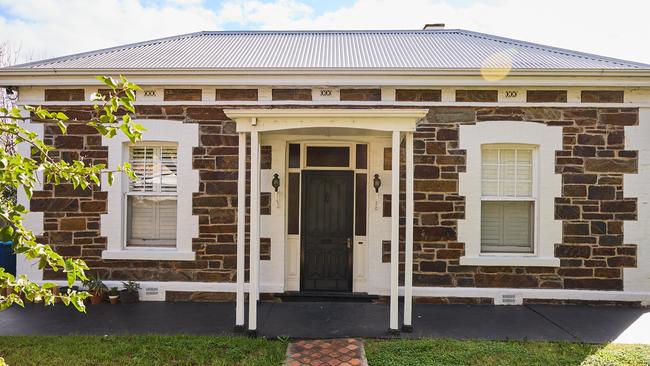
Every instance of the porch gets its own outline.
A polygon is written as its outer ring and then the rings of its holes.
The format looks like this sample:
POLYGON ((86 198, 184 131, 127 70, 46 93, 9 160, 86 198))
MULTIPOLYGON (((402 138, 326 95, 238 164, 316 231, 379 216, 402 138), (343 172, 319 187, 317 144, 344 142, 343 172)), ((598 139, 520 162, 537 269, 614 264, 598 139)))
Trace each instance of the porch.
POLYGON ((236 328, 243 329, 246 323, 249 334, 264 334, 259 325, 258 301, 262 292, 331 291, 389 296, 388 316, 383 327, 393 334, 399 334, 399 283, 400 177, 401 163, 405 168, 405 256, 404 285, 401 291, 404 297, 402 331, 412 331, 413 191, 413 135, 418 123, 429 110, 423 109, 241 109, 223 110, 236 123, 239 134, 237 220, 236 328), (248 257, 249 281, 245 283, 246 263, 246 237, 250 243, 250 253, 248 257), (262 237, 268 245, 264 263, 260 263, 262 237), (261 194, 266 194, 267 207, 261 211, 261 194), (250 186, 246 176, 246 160, 250 161, 250 186), (262 156, 262 150, 272 152, 268 162, 262 156), (389 243, 390 254, 383 254, 384 243, 389 243), (247 315, 245 309, 245 293, 249 294, 247 315), (246 205, 247 192, 250 198, 250 206, 246 205))
MULTIPOLYGON (((414 338, 486 339, 499 340, 538 340, 598 343, 608 342, 650 344, 650 309, 642 308, 542 305, 510 306, 413 304, 413 316, 418 322, 413 333, 402 333, 401 337, 414 338)), ((234 334, 232 325, 235 319, 235 303, 194 303, 142 302, 135 304, 110 305, 102 304, 88 307, 87 314, 78 313, 75 309, 59 305, 44 307, 39 304, 28 304, 25 308, 13 307, 0 314, 0 336, 19 335, 65 335, 82 334, 105 335, 148 334, 228 335, 234 334)), ((295 338, 342 338, 346 337, 387 338, 385 326, 389 316, 389 306, 384 304, 339 302, 277 303, 261 302, 258 307, 259 335, 269 338, 284 336, 295 338)))

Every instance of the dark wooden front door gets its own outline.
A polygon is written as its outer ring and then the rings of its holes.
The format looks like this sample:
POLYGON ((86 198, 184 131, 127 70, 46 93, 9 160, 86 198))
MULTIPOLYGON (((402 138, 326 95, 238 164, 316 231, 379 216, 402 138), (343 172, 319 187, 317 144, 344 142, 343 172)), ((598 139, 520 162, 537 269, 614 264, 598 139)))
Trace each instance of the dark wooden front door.
POLYGON ((301 291, 351 291, 352 255, 351 245, 353 232, 353 196, 354 178, 352 171, 302 171, 301 238, 301 291))

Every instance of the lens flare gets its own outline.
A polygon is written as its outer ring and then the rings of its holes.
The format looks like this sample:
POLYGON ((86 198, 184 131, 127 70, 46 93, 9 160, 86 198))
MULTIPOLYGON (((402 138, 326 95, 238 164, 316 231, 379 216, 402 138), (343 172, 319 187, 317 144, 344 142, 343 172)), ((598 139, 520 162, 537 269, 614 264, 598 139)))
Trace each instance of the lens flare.
POLYGON ((512 56, 516 53, 516 49, 508 49, 508 50, 497 52, 490 55, 482 62, 481 74, 484 79, 488 81, 494 82, 502 80, 507 77, 512 68, 512 56))

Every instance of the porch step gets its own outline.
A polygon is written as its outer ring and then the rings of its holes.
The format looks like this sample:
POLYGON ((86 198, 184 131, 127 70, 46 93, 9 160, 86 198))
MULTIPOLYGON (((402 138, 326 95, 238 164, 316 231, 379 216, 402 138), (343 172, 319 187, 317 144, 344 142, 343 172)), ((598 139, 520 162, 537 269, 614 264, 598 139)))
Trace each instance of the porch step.
POLYGON ((320 302, 324 301, 333 302, 375 302, 380 298, 375 295, 370 295, 366 293, 335 292, 334 292, 292 292, 278 293, 274 296, 285 302, 320 302))

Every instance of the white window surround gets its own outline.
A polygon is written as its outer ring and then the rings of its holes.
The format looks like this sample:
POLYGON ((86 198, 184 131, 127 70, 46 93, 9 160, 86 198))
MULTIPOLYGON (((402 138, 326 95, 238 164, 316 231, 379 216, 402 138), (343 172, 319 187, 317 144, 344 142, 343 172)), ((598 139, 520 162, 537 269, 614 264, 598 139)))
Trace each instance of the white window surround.
MULTIPOLYGON (((101 216, 101 234, 107 237, 107 248, 102 253, 102 259, 168 260, 195 260, 195 254, 192 250, 192 238, 198 236, 198 217, 192 214, 192 193, 198 191, 199 182, 198 171, 192 169, 192 149, 199 144, 198 125, 179 121, 157 120, 136 120, 148 130, 143 133, 143 141, 166 142, 177 144, 178 148, 178 165, 177 169, 178 179, 177 192, 178 196, 177 217, 177 227, 183 229, 177 231, 176 248, 126 248, 125 201, 124 196, 127 191, 129 179, 120 174, 116 175, 112 186, 107 185, 106 177, 103 177, 102 186, 108 193, 108 213, 101 216)), ((119 134, 112 138, 102 137, 102 143, 108 147, 108 166, 113 167, 128 160, 130 142, 123 134, 119 134)))
POLYGON ((548 126, 542 123, 515 121, 486 121, 471 125, 460 126, 459 136, 460 148, 466 150, 467 157, 466 172, 459 175, 459 194, 465 197, 465 219, 458 222, 458 239, 465 244, 465 256, 460 258, 460 265, 503 266, 536 266, 559 267, 560 261, 554 257, 554 245, 561 242, 562 222, 554 219, 554 199, 561 196, 561 176, 555 173, 555 150, 562 150, 562 126, 548 126), (536 183, 537 204, 535 208, 535 221, 534 241, 534 253, 481 253, 481 158, 482 146, 487 144, 519 144, 536 146, 536 155, 533 176, 537 176, 536 183))

